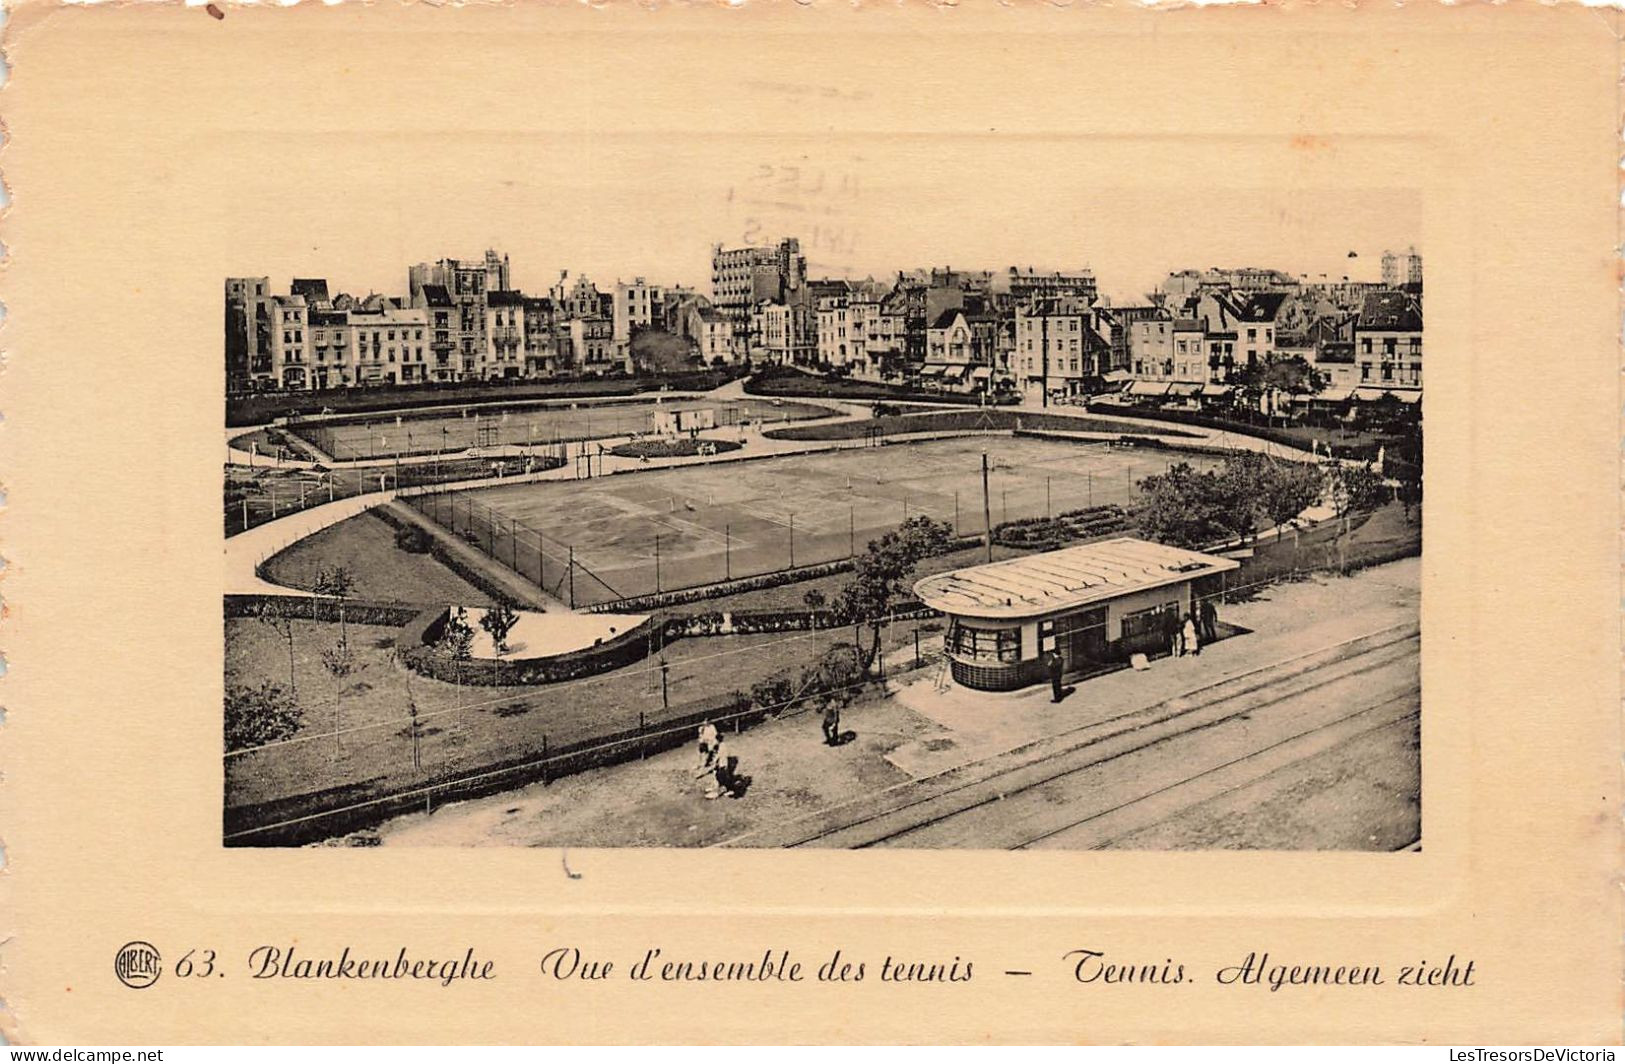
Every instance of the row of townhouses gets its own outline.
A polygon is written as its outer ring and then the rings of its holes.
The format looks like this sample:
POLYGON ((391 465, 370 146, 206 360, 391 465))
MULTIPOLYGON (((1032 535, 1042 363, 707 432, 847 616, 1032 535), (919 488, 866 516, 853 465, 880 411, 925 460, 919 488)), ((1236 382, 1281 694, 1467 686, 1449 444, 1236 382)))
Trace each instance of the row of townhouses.
POLYGON ((1300 358, 1335 390, 1366 388, 1419 391, 1422 381, 1421 258, 1385 254, 1382 283, 1293 276, 1268 268, 1177 270, 1140 304, 1118 306, 1101 297, 1091 271, 926 269, 900 272, 889 281, 812 278, 794 237, 766 247, 712 248, 711 294, 634 279, 602 292, 586 277, 563 273, 545 296, 530 296, 512 287, 508 257, 489 250, 482 261, 447 259, 410 266, 405 296, 330 294, 325 279, 293 279, 287 294, 272 294, 267 277, 230 277, 226 283, 227 371, 232 389, 314 389, 356 385, 598 375, 633 371, 641 333, 658 330, 685 343, 691 365, 785 364, 944 391, 1064 397, 1125 388, 1132 394, 1191 396, 1221 390, 1241 369, 1300 358))

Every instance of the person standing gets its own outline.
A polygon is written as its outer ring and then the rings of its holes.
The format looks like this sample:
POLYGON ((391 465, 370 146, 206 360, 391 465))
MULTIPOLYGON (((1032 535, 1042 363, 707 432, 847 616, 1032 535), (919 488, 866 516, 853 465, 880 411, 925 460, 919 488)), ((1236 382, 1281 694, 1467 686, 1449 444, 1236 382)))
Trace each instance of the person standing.
POLYGON ((1045 666, 1052 688, 1052 703, 1058 703, 1063 699, 1065 692, 1063 684, 1064 662, 1062 656, 1054 648, 1046 653, 1045 666))
POLYGON ((1182 657, 1184 652, 1183 639, 1183 633, 1177 609, 1169 608, 1164 611, 1164 629, 1170 656, 1182 657))
POLYGON ((1201 644, 1193 616, 1187 615, 1184 620, 1181 636, 1182 640, 1182 651, 1194 656, 1199 654, 1201 644))
POLYGON ((720 781, 718 773, 718 754, 721 749, 720 736, 716 742, 709 744, 703 740, 699 745, 700 760, 695 773, 695 780, 704 780, 704 797, 709 800, 720 797, 720 781))
POLYGON ((1216 608, 1212 596, 1206 596, 1201 599, 1199 604, 1200 628, 1204 643, 1211 643, 1217 640, 1217 631, 1216 608))
POLYGON ((832 701, 825 706, 822 716, 822 728, 825 744, 829 746, 839 745, 840 739, 840 708, 836 702, 832 701))

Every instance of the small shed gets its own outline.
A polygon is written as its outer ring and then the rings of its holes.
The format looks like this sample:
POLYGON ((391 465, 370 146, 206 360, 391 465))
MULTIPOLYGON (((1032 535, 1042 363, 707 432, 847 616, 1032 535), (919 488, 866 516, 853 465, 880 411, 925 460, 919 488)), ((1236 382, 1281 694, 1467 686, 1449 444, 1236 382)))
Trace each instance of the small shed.
POLYGON ((684 409, 674 409, 662 407, 652 411, 652 431, 658 436, 676 436, 716 428, 716 409, 711 407, 684 409))
POLYGON ((1045 680, 1041 655, 1053 650, 1061 654, 1065 673, 1074 676, 1166 646, 1168 626, 1189 616, 1202 599, 1220 595, 1225 573, 1240 567, 1234 560, 1128 537, 1123 537, 951 571, 921 579, 913 588, 920 601, 948 617, 945 647, 955 682, 972 689, 1010 691, 1045 680))

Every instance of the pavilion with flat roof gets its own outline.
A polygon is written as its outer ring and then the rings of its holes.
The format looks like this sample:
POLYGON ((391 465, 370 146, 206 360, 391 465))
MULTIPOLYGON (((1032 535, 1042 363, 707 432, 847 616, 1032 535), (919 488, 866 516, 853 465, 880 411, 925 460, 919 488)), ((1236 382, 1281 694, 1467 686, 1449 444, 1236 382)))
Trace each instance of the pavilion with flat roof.
POLYGON ((1060 652, 1066 674, 1077 675, 1139 653, 1166 648, 1168 625, 1182 622, 1203 598, 1221 593, 1224 573, 1240 567, 1234 560, 1128 537, 1123 537, 956 570, 920 579, 913 589, 921 601, 949 618, 945 646, 955 681, 969 688, 1000 691, 1014 690, 1046 679, 1041 655, 1053 650, 1060 652))

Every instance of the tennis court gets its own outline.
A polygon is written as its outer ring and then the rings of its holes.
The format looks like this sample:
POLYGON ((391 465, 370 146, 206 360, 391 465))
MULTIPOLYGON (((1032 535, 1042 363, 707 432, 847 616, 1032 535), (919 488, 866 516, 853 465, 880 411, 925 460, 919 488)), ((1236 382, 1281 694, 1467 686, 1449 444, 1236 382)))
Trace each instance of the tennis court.
POLYGON ((830 416, 838 411, 813 404, 767 399, 710 400, 703 398, 511 405, 301 422, 287 428, 339 461, 459 451, 469 448, 628 436, 652 431, 654 412, 713 409, 717 426, 736 425, 745 420, 770 424, 830 416))
POLYGON ((1203 469, 1217 464, 1213 457, 1084 443, 993 436, 932 441, 631 473, 588 480, 503 486, 417 500, 420 509, 561 598, 585 605, 842 559, 910 516, 925 514, 951 523, 963 535, 984 532, 980 459, 985 448, 990 459, 989 491, 992 523, 1111 503, 1126 504, 1137 494, 1135 482, 1181 460, 1203 469))

